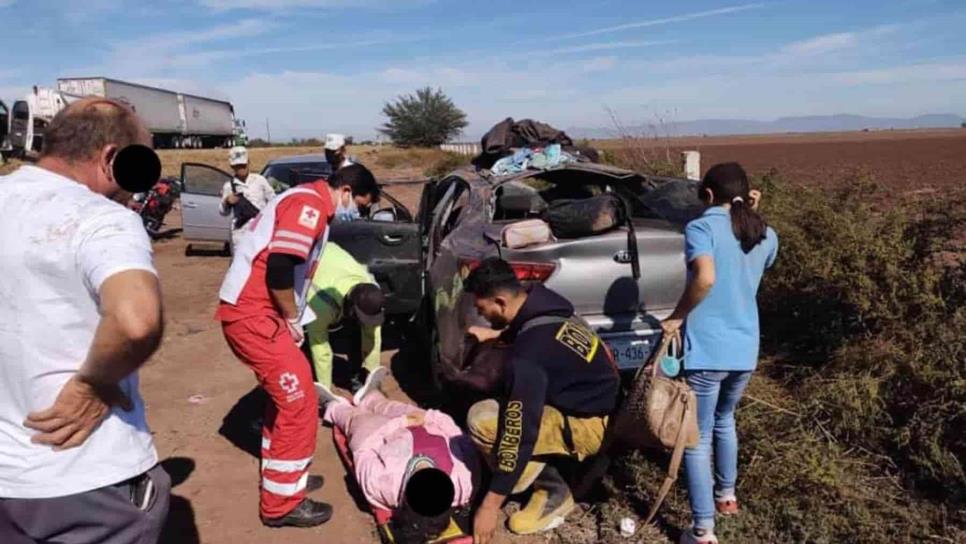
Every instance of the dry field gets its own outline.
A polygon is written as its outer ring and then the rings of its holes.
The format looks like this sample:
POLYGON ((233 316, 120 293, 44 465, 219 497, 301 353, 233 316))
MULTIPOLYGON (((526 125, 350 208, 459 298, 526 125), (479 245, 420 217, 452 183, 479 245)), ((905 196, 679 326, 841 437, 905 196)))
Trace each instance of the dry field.
MULTIPOLYGON (((877 182, 904 194, 915 192, 929 193, 947 189, 961 190, 966 184, 966 129, 944 130, 888 131, 817 134, 799 134, 668 139, 650 138, 635 140, 631 144, 648 146, 658 158, 667 156, 676 157, 680 150, 700 150, 702 168, 706 169, 717 162, 739 161, 751 174, 762 174, 774 168, 788 180, 807 185, 823 185, 834 184, 854 173, 869 175, 877 182)), ((594 143, 606 152, 628 145, 625 140, 607 140, 594 143)))

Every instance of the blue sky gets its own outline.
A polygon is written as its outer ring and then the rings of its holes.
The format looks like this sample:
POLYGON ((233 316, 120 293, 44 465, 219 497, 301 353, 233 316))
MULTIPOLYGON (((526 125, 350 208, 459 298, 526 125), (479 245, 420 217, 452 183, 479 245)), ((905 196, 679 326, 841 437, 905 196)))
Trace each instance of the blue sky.
POLYGON ((343 131, 361 138, 375 136, 384 101, 426 85, 441 87, 470 117, 465 137, 474 139, 502 117, 534 117, 561 127, 610 127, 612 113, 625 125, 710 118, 770 119, 788 115, 857 114, 906 117, 924 113, 966 113, 966 2, 933 0, 772 1, 714 0, 694 2, 594 0, 545 2, 497 0, 159 0, 149 3, 127 0, 0 0, 0 98, 9 104, 35 84, 51 87, 58 77, 102 75, 230 99, 254 136, 264 136, 265 118, 270 119, 273 138, 317 136, 327 131, 343 131))

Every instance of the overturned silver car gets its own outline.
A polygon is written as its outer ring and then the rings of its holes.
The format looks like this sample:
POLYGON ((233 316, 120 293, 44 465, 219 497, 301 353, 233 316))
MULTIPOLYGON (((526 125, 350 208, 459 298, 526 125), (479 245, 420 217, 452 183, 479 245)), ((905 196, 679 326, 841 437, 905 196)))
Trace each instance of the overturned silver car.
POLYGON ((507 176, 493 176, 488 172, 458 171, 432 184, 424 194, 421 213, 426 239, 423 258, 432 344, 437 349, 432 360, 437 373, 443 365, 460 368, 467 326, 486 324, 477 316, 471 298, 463 293, 462 282, 476 263, 487 257, 498 256, 509 261, 521 280, 541 283, 567 297, 611 348, 621 369, 635 369, 648 359, 660 336, 660 320, 671 313, 685 285, 683 225, 702 211, 697 199, 696 182, 674 178, 653 178, 618 168, 589 163, 570 163, 544 170, 530 170, 507 176), (602 233, 564 239, 541 233, 539 218, 547 218, 547 210, 560 202, 568 202, 612 193, 626 203, 626 221, 602 233), (513 236, 514 226, 529 222, 521 236, 513 236))

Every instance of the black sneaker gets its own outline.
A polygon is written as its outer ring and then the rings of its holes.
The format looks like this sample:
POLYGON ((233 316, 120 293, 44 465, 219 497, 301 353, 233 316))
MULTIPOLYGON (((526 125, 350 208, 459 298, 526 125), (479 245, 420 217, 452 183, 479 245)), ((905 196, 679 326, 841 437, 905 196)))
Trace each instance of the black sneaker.
POLYGON ((320 475, 309 475, 307 479, 306 488, 306 492, 313 492, 318 490, 322 488, 324 484, 324 477, 320 475))
POLYGON ((332 506, 326 503, 314 501, 306 498, 293 510, 286 515, 279 518, 268 518, 262 517, 262 523, 266 526, 276 528, 284 527, 288 526, 306 528, 320 525, 328 521, 332 516, 333 511, 332 506))
POLYGON ((355 395, 358 391, 364 387, 367 378, 369 374, 366 370, 363 369, 356 373, 351 377, 349 382, 348 387, 349 392, 355 395))
POLYGON ((359 406, 366 395, 371 392, 379 389, 383 380, 390 373, 387 368, 381 366, 368 373, 367 377, 358 388, 353 391, 353 404, 359 406))

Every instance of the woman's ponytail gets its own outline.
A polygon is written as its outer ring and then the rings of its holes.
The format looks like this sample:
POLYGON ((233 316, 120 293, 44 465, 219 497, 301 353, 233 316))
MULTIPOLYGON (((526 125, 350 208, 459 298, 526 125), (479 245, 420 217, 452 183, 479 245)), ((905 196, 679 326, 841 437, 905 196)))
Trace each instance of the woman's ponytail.
POLYGON ((747 254, 757 245, 763 241, 766 237, 766 230, 767 226, 763 218, 746 202, 745 197, 738 197, 732 199, 730 214, 732 225, 732 229, 736 237, 739 241, 743 251, 747 254))
POLYGON ((742 167, 737 162, 719 164, 710 168, 703 178, 702 189, 710 190, 714 197, 713 205, 719 205, 730 204, 730 214, 733 233, 739 241, 743 252, 748 253, 766 238, 767 226, 763 218, 752 208, 748 178, 742 167))

